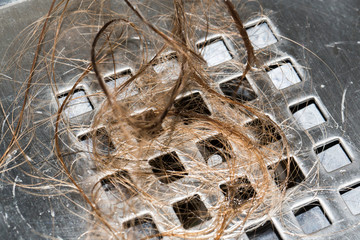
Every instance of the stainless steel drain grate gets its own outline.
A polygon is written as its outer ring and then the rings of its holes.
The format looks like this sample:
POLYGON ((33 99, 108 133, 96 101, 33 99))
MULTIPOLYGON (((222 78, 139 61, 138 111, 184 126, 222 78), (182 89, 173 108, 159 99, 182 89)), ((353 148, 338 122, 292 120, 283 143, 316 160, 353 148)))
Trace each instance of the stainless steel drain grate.
MULTIPOLYGON (((246 58, 243 44, 239 35, 226 30, 222 32, 194 30, 191 44, 204 61, 208 82, 194 81, 180 89, 167 117, 155 130, 146 124, 156 120, 162 105, 173 96, 163 93, 172 91, 168 82, 176 82, 181 74, 185 78, 191 74, 182 70, 185 55, 159 48, 161 40, 147 35, 147 30, 128 27, 125 38, 115 27, 107 34, 116 36, 119 44, 111 57, 99 50, 99 67, 104 74, 104 82, 121 107, 112 111, 130 116, 126 118, 111 117, 111 111, 91 69, 87 69, 89 61, 82 49, 88 49, 90 38, 85 48, 77 45, 70 47, 66 44, 70 39, 93 37, 109 16, 96 11, 109 8, 123 15, 129 15, 129 8, 119 1, 100 1, 88 16, 92 22, 89 33, 79 27, 76 34, 70 30, 61 36, 57 49, 55 74, 48 83, 41 74, 46 73, 49 47, 44 44, 40 62, 35 75, 34 94, 25 113, 32 117, 26 118, 18 146, 26 146, 23 153, 15 146, 4 164, 2 191, 0 226, 2 238, 19 239, 53 238, 58 239, 108 239, 115 237, 126 239, 211 239, 221 235, 222 239, 356 239, 359 232, 359 164, 357 160, 358 133, 355 72, 359 70, 347 58, 359 59, 358 43, 337 26, 342 22, 360 24, 357 15, 360 5, 356 0, 316 2, 309 8, 306 2, 298 3, 282 0, 277 2, 260 1, 267 17, 253 17, 260 8, 253 2, 236 2, 245 21, 245 27, 256 52, 258 61, 255 70, 242 79, 246 58), (66 174, 56 160, 60 155, 52 149, 62 149, 63 164, 96 207, 92 209, 66 184, 66 174), (244 131, 245 135, 259 146, 259 153, 252 153, 248 145, 234 144, 235 140, 244 137, 218 123, 224 116, 244 131), (52 129, 57 121, 56 113, 64 102, 63 120, 57 129, 59 143, 54 147, 52 129), (323 37, 314 38, 315 29, 334 41, 336 34, 347 40, 324 46, 323 37), (107 225, 88 216, 101 211, 107 225), (321 14, 316 14, 317 7, 336 24, 332 27, 321 14), (267 155, 263 165, 256 163, 256 154, 267 155), (262 110, 262 115, 251 116, 251 106, 262 110), (229 103, 217 99, 217 93, 235 101, 229 103), (36 202, 39 194, 43 206, 29 206, 28 202, 36 202), (26 138, 29 129, 36 129, 31 141, 26 138), (76 214, 87 220, 74 225, 76 214), (245 103, 246 111, 239 113, 238 103, 245 103), (176 129, 173 136, 162 134, 169 129, 176 129), (335 18, 335 13, 348 15, 348 19, 335 18), (174 139, 177 145, 166 144, 161 141, 174 139), (306 37, 304 28, 316 28, 306 37), (289 140, 290 152, 284 145, 285 137, 289 140), (137 61, 142 54, 147 55, 144 62, 137 61), (327 31, 313 27, 320 23, 327 31), (36 193, 29 194, 19 189, 28 189, 36 193), (139 69, 144 72, 144 77, 138 77, 139 69), (324 58, 329 52, 335 59, 324 58), (212 124, 205 124, 207 119, 213 119, 212 124), (234 218, 230 221, 225 218, 226 214, 234 218), (143 49, 134 47, 141 42, 143 49), (218 101, 227 106, 221 109, 218 101), (62 62, 66 55, 71 60, 62 62), (128 135, 134 136, 129 144, 128 135), (221 229, 220 219, 226 227, 221 229), (344 69, 336 66, 337 60, 344 69), (108 228, 119 230, 111 233, 108 228), (99 20, 93 16, 105 17, 99 20), (140 37, 133 37, 140 32, 140 37), (278 201, 280 195, 284 200, 278 201)), ((171 32, 165 12, 173 8, 168 1, 159 1, 146 11, 146 2, 139 0, 139 9, 155 24, 171 32)), ((1 90, 2 108, 16 119, 20 102, 10 103, 18 93, 1 90)), ((3 86, 22 89, 21 74, 14 70, 0 71, 3 86)), ((3 123, 1 151, 5 151, 16 122, 6 123, 11 118, 6 114, 2 117, 3 123)), ((6 17, 33 7, 41 0, 34 0, 16 5, 8 9, 0 8, 6 17)), ((14 25, 19 29, 32 20, 33 13, 14 25)), ((73 4, 74 11, 81 19, 81 5, 73 4)), ((10 31, 10 23, 6 21, 2 28, 10 31)), ((135 15, 128 18, 138 24, 135 15)), ((49 31, 55 33, 50 23, 49 31)), ((222 25, 214 21, 213 26, 222 25)), ((360 35, 351 31, 356 38, 360 35)))

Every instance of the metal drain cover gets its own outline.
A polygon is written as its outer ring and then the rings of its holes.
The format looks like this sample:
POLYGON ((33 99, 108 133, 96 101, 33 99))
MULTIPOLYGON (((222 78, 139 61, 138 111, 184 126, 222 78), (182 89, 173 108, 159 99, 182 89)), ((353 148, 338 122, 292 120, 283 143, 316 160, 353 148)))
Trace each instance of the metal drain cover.
MULTIPOLYGON (((133 22, 137 18, 122 1, 100 1, 88 5, 89 15, 82 15, 82 2, 70 4, 64 26, 83 21, 94 28, 90 32, 78 27, 63 34, 57 46, 55 65, 38 65, 28 103, 18 141, 24 152, 15 147, 8 149, 19 116, 33 55, 28 49, 36 48, 37 38, 25 38, 33 32, 40 33, 42 26, 34 22, 49 11, 51 2, 43 0, 3 1, 0 6, 0 55, 5 57, 1 63, 0 75, 1 119, 2 124, 0 148, 4 161, 1 169, 0 232, 1 239, 109 239, 104 226, 95 224, 89 204, 68 181, 67 176, 59 164, 55 149, 60 146, 64 162, 86 194, 99 200, 96 206, 113 229, 122 229, 115 236, 126 239, 183 239, 181 232, 194 233, 215 225, 220 210, 215 207, 219 201, 227 202, 234 209, 262 196, 259 180, 241 170, 232 176, 226 170, 236 154, 248 154, 246 148, 235 147, 226 131, 204 131, 209 125, 200 125, 193 129, 194 138, 184 134, 174 136, 182 145, 165 148, 133 149, 121 140, 129 130, 112 118, 102 122, 108 116, 103 103, 105 98, 93 74, 87 75, 81 83, 76 84, 90 62, 90 50, 79 44, 79 38, 90 46, 95 35, 110 16, 100 14, 104 19, 92 18, 105 9, 111 9, 121 16, 129 15, 133 22), (59 128, 59 146, 54 146, 54 127, 58 108, 64 101, 68 103, 63 112, 63 120, 59 128), (140 198, 145 193, 159 200, 157 204, 144 204, 140 198), (119 144, 129 151, 118 159, 107 157, 117 152, 119 144), (93 118, 103 111, 96 129, 92 129, 93 118), (194 174, 194 169, 218 169, 209 173, 194 174), (56 68, 55 76, 40 75, 52 71, 46 67, 56 68), (24 50, 15 56, 20 58, 12 59, 20 45, 24 50), (97 150, 96 158, 104 162, 93 162, 95 146, 97 150), (140 164, 130 160, 135 155, 141 159, 140 164), (170 237, 162 234, 170 229, 175 235, 170 237), (110 125, 111 119, 118 128, 108 129, 110 125), (56 79, 51 85, 45 78, 56 79), (109 168, 98 168, 104 163, 109 168)), ((242 71, 231 71, 232 63, 244 58, 244 53, 238 51, 242 42, 239 36, 216 33, 201 35, 199 29, 192 44, 202 57, 212 79, 212 89, 225 96, 234 97, 239 102, 260 108, 286 132, 292 150, 290 158, 268 163, 264 168, 272 179, 271 188, 282 189, 287 178, 285 199, 274 212, 268 212, 260 218, 250 218, 243 228, 237 228, 243 214, 230 223, 222 239, 357 239, 359 234, 360 182, 358 156, 359 137, 358 106, 359 85, 360 35, 359 0, 299 1, 283 0, 234 2, 241 14, 247 33, 264 67, 261 71, 249 74, 237 85, 242 71)), ((192 116, 206 119, 224 115, 243 122, 258 144, 273 149, 283 149, 276 144, 283 139, 275 126, 257 119, 248 119, 217 107, 212 96, 199 86, 186 86, 173 103, 174 121, 182 121, 181 129, 187 129, 198 124, 192 116)), ((159 76, 157 84, 144 87, 141 82, 134 81, 115 99, 129 108, 132 123, 141 124, 157 117, 157 104, 167 102, 161 94, 168 89, 166 84, 177 79, 181 73, 180 59, 176 53, 164 51, 148 69, 159 76), (148 90, 154 105, 144 106, 141 94, 148 90)), ((127 50, 119 52, 110 60, 122 63, 114 69, 113 64, 100 64, 107 88, 114 89, 124 84, 136 74, 140 64, 135 64, 142 50, 135 47, 140 41, 155 55, 158 45, 135 36, 136 30, 128 30, 130 37, 123 43, 127 50)), ((170 20, 163 15, 172 3, 168 1, 138 1, 144 14, 155 24, 163 24, 170 20)), ((154 131, 132 133, 136 144, 145 136, 160 137, 163 130, 172 126, 169 120, 154 131)), ((46 38, 41 50, 44 54, 50 52, 51 35, 46 38)), ((51 62, 51 55, 41 55, 41 63, 51 62)), ((213 233, 207 232, 197 238, 214 238, 213 233)), ((114 33, 121 39, 120 30, 113 28, 114 33)), ((55 34, 54 26, 49 25, 49 31, 55 34)), ((153 35, 150 40, 160 41, 153 35)), ((264 209, 260 205, 255 212, 264 209)))

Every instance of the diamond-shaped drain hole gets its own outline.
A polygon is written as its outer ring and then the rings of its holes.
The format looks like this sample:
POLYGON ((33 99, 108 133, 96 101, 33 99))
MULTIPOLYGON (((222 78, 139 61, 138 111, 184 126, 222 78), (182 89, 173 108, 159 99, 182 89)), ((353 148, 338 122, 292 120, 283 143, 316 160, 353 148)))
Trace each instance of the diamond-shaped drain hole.
POLYGON ((183 116, 186 121, 184 122, 189 123, 191 120, 191 115, 194 114, 211 115, 211 113, 204 100, 199 92, 196 92, 189 95, 188 95, 176 100, 174 104, 175 110, 175 111, 183 116))
POLYGON ((269 71, 267 71, 267 73, 272 82, 278 90, 279 89, 283 89, 291 86, 300 82, 301 82, 301 79, 295 68, 290 60, 286 60, 279 63, 269 66, 269 71))
POLYGON ((251 231, 245 233, 248 236, 249 240, 280 240, 282 239, 279 234, 277 230, 274 226, 270 221, 267 221, 265 224, 251 231))
POLYGON ((254 26, 247 28, 247 33, 252 44, 254 48, 254 50, 258 50, 259 49, 264 48, 277 42, 277 40, 275 36, 269 26, 266 22, 262 22, 254 26))
POLYGON ((290 107, 290 111, 291 111, 298 124, 304 129, 306 130, 319 125, 327 121, 324 115, 321 111, 314 99, 310 99, 306 101, 296 105, 290 107))
POLYGON ((360 183, 358 183, 358 184, 344 188, 340 190, 340 194, 342 198, 353 215, 357 215, 360 214, 360 183))
MULTIPOLYGON (((119 87, 132 77, 132 74, 131 69, 127 69, 120 71, 115 74, 105 77, 104 80, 107 86, 112 90, 114 90, 119 87)), ((122 99, 139 94, 139 89, 133 84, 135 83, 131 83, 123 89, 116 97, 122 99)))
POLYGON ((329 219, 326 215, 324 211, 319 202, 314 202, 301 208, 296 210, 295 212, 295 216, 304 233, 307 234, 313 233, 325 228, 331 225, 331 223, 329 219))
POLYGON ((127 239, 152 239, 150 240, 162 239, 162 237, 159 233, 158 229, 155 223, 150 215, 144 215, 136 218, 123 223, 123 227, 124 226, 127 239))
POLYGON ((114 151, 115 147, 108 133, 105 128, 99 128, 92 133, 90 132, 87 133, 79 136, 78 138, 84 145, 88 147, 89 151, 92 152, 94 144, 93 139, 95 138, 96 140, 95 145, 97 149, 97 153, 100 154, 108 154, 114 151))
POLYGON ((231 207, 236 208, 240 206, 252 198, 256 196, 256 193, 249 180, 245 177, 240 177, 242 178, 238 178, 232 182, 230 182, 220 185, 220 188, 225 197, 228 202, 229 200, 231 207))
POLYGON ((297 185, 302 182, 305 178, 305 176, 293 157, 288 158, 290 159, 285 159, 268 167, 270 173, 274 179, 275 183, 281 188, 286 184, 286 188, 288 189, 293 187, 297 185))
POLYGON ((315 149, 315 151, 321 163, 324 167, 326 171, 330 172, 340 168, 347 165, 351 163, 351 160, 349 156, 338 139, 328 143, 322 146, 315 149))
POLYGON ((259 144, 263 145, 267 145, 275 142, 281 140, 281 136, 272 123, 268 123, 260 120, 256 119, 246 124, 246 126, 250 128, 255 135, 255 137, 259 143, 259 144))
POLYGON ((176 152, 172 152, 167 154, 166 154, 155 158, 149 161, 149 164, 152 168, 152 170, 155 175, 159 180, 160 182, 165 183, 167 184, 182 178, 187 175, 185 168, 181 162, 176 152))
POLYGON ((241 76, 234 79, 224 82, 220 84, 220 88, 224 95, 232 99, 234 95, 236 101, 243 103, 254 100, 258 97, 257 96, 247 79, 245 77, 241 82, 241 76), (236 89, 238 91, 235 93, 236 89))
POLYGON ((183 227, 183 228, 188 229, 196 226, 199 225, 204 222, 211 219, 211 217, 205 205, 201 200, 200 196, 197 194, 193 196, 182 200, 173 204, 173 208, 177 216, 183 227))
POLYGON ((120 170, 122 171, 118 171, 113 174, 106 176, 100 180, 101 185, 105 192, 111 193, 114 197, 115 196, 124 201, 136 195, 136 191, 134 188, 134 184, 127 170, 120 170))
POLYGON ((118 73, 105 77, 104 80, 107 85, 109 88, 113 88, 121 86, 121 84, 122 84, 132 76, 131 70, 130 69, 126 69, 122 71, 119 71, 118 73))
POLYGON ((158 116, 153 109, 149 109, 137 114, 131 115, 131 121, 138 129, 142 129, 137 133, 139 139, 146 137, 150 137, 152 138, 161 133, 162 129, 163 131, 161 124, 159 126, 155 127, 154 127, 158 116))
POLYGON ((230 144, 222 135, 218 135, 209 138, 205 140, 201 141, 196 144, 199 150, 206 162, 209 166, 215 166, 220 164, 230 158, 232 149, 230 144))
POLYGON ((171 80, 177 80, 180 74, 181 68, 180 62, 179 64, 178 59, 176 53, 171 53, 167 55, 162 57, 161 57, 157 60, 153 66, 155 72, 159 74, 161 74, 161 80, 164 82, 171 80))
MULTIPOLYGON (((66 114, 68 118, 74 118, 86 113, 92 111, 94 108, 86 93, 84 89, 80 88, 79 89, 75 89, 73 93, 64 109, 64 113, 66 114)), ((69 92, 58 95, 57 97, 60 104, 61 105, 62 105, 69 93, 69 92)))
POLYGON ((228 48, 225 42, 222 37, 217 37, 201 43, 197 45, 198 48, 201 52, 201 54, 206 62, 207 62, 208 67, 212 67, 218 65, 227 61, 231 60, 233 57, 228 48))

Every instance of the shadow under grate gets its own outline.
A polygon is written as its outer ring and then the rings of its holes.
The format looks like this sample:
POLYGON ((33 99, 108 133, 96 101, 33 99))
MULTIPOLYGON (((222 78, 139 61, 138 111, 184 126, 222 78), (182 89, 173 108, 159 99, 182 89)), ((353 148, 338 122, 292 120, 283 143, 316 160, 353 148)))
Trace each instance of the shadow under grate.
POLYGON ((136 218, 123 223, 124 228, 126 233, 127 239, 148 239, 155 240, 164 238, 159 234, 159 233, 158 229, 151 216, 149 215, 143 215, 145 216, 138 217, 136 218))
POLYGON ((127 170, 122 170, 110 175, 106 176, 100 180, 101 185, 105 192, 108 192, 124 201, 131 198, 137 194, 135 189, 134 188, 134 184, 127 170))
POLYGON ((281 188, 286 187, 286 189, 289 189, 301 183, 305 178, 305 176, 293 157, 288 158, 290 159, 285 159, 268 167, 268 169, 276 184, 281 188))
POLYGON ((245 177, 241 177, 232 182, 230 182, 220 185, 220 188, 225 197, 226 200, 229 201, 230 205, 234 208, 236 208, 242 205, 252 198, 256 196, 256 193, 249 180, 245 177))
POLYGON ((329 219, 325 213, 319 202, 314 202, 300 208, 296 210, 294 214, 298 222, 302 229, 305 234, 310 234, 318 231, 331 225, 331 223, 329 219))
POLYGON ((280 240, 282 239, 279 234, 277 230, 271 222, 270 220, 263 225, 251 231, 245 233, 248 236, 249 240, 280 240))
POLYGON ((205 205, 201 200, 200 196, 196 194, 196 195, 193 196, 182 200, 173 204, 173 208, 176 214, 184 229, 188 229, 199 225, 206 221, 207 221, 211 219, 211 217, 205 205))
POLYGON ((166 154, 158 157, 149 161, 149 164, 152 168, 152 170, 156 177, 158 177, 159 181, 163 183, 168 184, 182 178, 187 175, 187 173, 176 152, 173 152, 166 154))

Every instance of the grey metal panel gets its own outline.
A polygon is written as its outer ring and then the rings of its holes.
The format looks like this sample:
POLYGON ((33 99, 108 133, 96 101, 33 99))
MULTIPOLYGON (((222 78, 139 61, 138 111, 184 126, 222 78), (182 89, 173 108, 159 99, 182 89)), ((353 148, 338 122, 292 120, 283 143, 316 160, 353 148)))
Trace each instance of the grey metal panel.
MULTIPOLYGON (((321 165, 317 165, 320 169, 318 182, 309 188, 300 189, 284 208, 290 211, 288 215, 271 218, 279 233, 285 239, 293 239, 292 235, 287 234, 289 228, 301 235, 301 229, 291 211, 313 201, 315 190, 319 190, 316 197, 332 223, 329 227, 311 236, 307 239, 356 239, 360 232, 358 224, 359 216, 354 216, 340 196, 339 190, 360 180, 358 158, 360 113, 359 109, 360 43, 360 0, 329 0, 325 1, 259 0, 280 41, 270 48, 277 53, 276 58, 289 56, 297 62, 304 81, 298 86, 278 91, 263 89, 264 93, 272 96, 274 100, 273 104, 281 108, 278 119, 292 118, 288 106, 299 103, 308 97, 315 99, 327 119, 327 123, 306 132, 297 125, 299 136, 292 136, 293 144, 302 143, 302 148, 297 157, 297 161, 306 174, 311 176, 317 169, 312 167, 319 162, 313 149, 338 137, 351 158, 352 163, 329 173, 321 165), (291 229, 292 225, 296 225, 298 229, 291 229)), ((12 184, 1 183, 1 198, 0 235, 2 239, 42 239, 38 233, 64 239, 74 239, 86 230, 83 223, 63 207, 64 202, 59 202, 59 198, 36 197, 25 192, 12 184)), ((0 8, 0 56, 4 56, 6 49, 20 31, 41 16, 45 15, 49 8, 50 1, 40 0, 30 0, 15 5, 0 8)), ((2 103, 7 111, 20 85, 9 81, 1 82, 0 96, 2 103)), ((18 181, 31 181, 22 172, 14 171, 11 176, 18 181)), ((0 153, 4 151, 6 141, 1 144, 0 153)), ((1 122, 7 115, 0 115, 1 122)), ((79 196, 74 195, 74 200, 79 196)))

